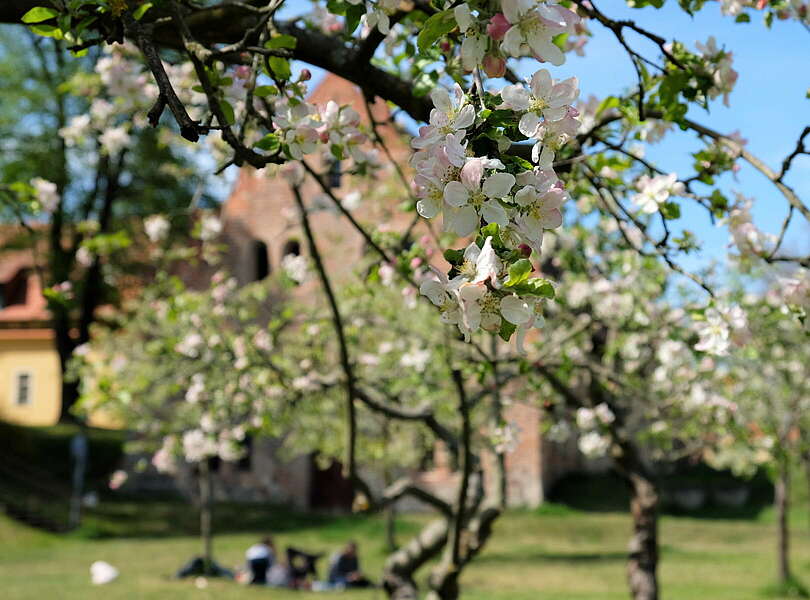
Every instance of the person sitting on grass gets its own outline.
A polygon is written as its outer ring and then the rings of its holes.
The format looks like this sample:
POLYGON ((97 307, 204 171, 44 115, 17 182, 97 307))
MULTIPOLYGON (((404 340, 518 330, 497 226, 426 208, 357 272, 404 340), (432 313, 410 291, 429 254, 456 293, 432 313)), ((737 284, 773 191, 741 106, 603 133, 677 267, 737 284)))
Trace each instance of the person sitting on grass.
POLYGON ((250 578, 249 583, 256 585, 268 585, 267 574, 275 560, 275 551, 272 538, 268 536, 264 538, 258 543, 251 546, 246 552, 247 565, 250 572, 250 578))
POLYGON ((330 562, 329 575, 328 580, 330 585, 337 587, 370 587, 372 584, 363 574, 360 569, 356 542, 350 540, 341 552, 336 553, 332 558, 330 562))

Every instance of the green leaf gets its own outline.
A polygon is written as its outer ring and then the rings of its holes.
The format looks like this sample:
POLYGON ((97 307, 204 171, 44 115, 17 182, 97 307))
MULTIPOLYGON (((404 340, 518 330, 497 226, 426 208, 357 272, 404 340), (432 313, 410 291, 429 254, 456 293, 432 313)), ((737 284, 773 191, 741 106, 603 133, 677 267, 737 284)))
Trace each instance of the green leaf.
POLYGON ((521 283, 510 287, 511 290, 521 296, 531 295, 550 299, 555 298, 555 291, 553 285, 547 280, 540 278, 532 278, 521 283))
POLYGON ((266 134, 261 140, 254 145, 259 149, 273 153, 279 150, 281 146, 281 141, 277 134, 266 134))
POLYGON ((29 27, 31 31, 37 35, 45 37, 51 37, 60 41, 63 37, 63 31, 58 27, 46 24, 36 24, 29 27))
POLYGON ((671 220, 680 218, 681 214, 680 207, 677 203, 668 201, 663 204, 660 208, 661 213, 666 219, 671 220))
POLYGON ((345 156, 344 155, 342 146, 337 144, 332 144, 330 147, 330 151, 333 157, 338 161, 344 160, 345 156))
POLYGON ((289 61, 284 58, 272 56, 268 58, 268 63, 273 73, 274 77, 280 80, 289 80, 291 77, 291 71, 289 61))
POLYGON ((234 110, 232 106, 228 101, 222 100, 220 102, 220 106, 227 122, 225 123, 220 123, 221 126, 232 125, 235 121, 235 117, 234 110))
POLYGON ((464 257, 464 250, 446 249, 443 254, 444 257, 447 262, 453 265, 459 265, 463 263, 464 257))
POLYGON ((513 287, 527 280, 533 270, 533 266, 530 260, 523 258, 510 265, 509 270, 509 277, 504 284, 504 287, 513 287))
POLYGON ((265 47, 269 49, 295 49, 297 44, 297 39, 293 36, 284 34, 280 34, 271 38, 265 43, 265 47))
POLYGON ((735 22, 740 23, 750 23, 751 20, 749 15, 746 13, 741 13, 735 18, 735 22))
POLYGON ((345 33, 348 35, 352 34, 359 24, 362 17, 366 12, 365 7, 361 4, 349 6, 346 11, 345 28, 345 33))
POLYGON ((275 96, 279 94, 279 90, 276 86, 268 85, 261 86, 257 86, 254 90, 254 96, 260 97, 275 96))
POLYGON ((153 6, 153 2, 146 2, 137 7, 133 12, 133 17, 136 21, 141 19, 148 10, 153 6))
POLYGON ((513 334, 516 330, 517 326, 509 322, 505 319, 501 319, 501 326, 499 331, 499 335, 504 341, 508 342, 513 334))
POLYGON ((428 18, 419 34, 417 38, 417 46, 421 52, 425 52, 437 41, 456 27, 456 23, 453 11, 448 9, 437 13, 428 18))
POLYGON ((54 9, 40 6, 37 6, 26 12, 22 17, 22 22, 27 24, 36 23, 40 23, 54 18, 59 14, 54 9))

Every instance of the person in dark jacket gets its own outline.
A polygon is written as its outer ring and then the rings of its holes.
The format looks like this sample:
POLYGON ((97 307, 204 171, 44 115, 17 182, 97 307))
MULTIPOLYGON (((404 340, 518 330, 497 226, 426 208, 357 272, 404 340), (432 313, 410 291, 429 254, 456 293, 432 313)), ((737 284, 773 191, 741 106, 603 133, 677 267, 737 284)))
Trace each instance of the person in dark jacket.
POLYGON ((333 556, 330 566, 329 575, 329 584, 338 587, 369 587, 373 584, 365 577, 360 569, 356 542, 350 541, 346 545, 342 551, 333 556))

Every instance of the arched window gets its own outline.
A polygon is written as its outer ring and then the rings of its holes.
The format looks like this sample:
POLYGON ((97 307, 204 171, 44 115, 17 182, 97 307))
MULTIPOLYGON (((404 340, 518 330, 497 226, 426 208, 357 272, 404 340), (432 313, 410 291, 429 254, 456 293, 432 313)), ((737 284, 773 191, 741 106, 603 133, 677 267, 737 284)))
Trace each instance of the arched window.
POLYGON ((253 244, 255 271, 255 280, 258 281, 265 279, 270 273, 270 266, 267 246, 263 241, 255 240, 253 244))
POLYGON ((300 241, 294 239, 290 239, 284 244, 282 252, 282 256, 292 255, 299 256, 301 253, 300 241))

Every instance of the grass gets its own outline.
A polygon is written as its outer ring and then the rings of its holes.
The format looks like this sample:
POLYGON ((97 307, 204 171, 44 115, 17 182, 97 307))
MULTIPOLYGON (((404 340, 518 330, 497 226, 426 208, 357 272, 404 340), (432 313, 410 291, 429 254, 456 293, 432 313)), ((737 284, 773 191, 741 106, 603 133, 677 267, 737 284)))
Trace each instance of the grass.
MULTIPOLYGON (((83 528, 69 535, 44 534, 0 516, 0 578, 3 600, 77 599, 190 599, 271 598, 275 600, 318 598, 308 593, 246 588, 229 581, 208 580, 206 589, 197 589, 192 581, 174 581, 169 576, 198 549, 193 511, 172 502, 151 503, 107 502, 87 517, 83 528), (89 564, 103 559, 121 569, 120 579, 104 587, 90 586, 89 564)), ((616 512, 585 512, 550 504, 538 511, 512 511, 499 521, 490 545, 462 576, 465 600, 562 600, 625 599, 624 558, 630 524, 628 515, 616 512)), ((775 538, 771 511, 766 510, 755 519, 740 520, 665 516, 661 525, 662 560, 660 573, 664 600, 750 600, 779 597, 773 584, 775 538)), ((222 506, 217 508, 220 534, 215 541, 216 558, 226 567, 241 564, 244 551, 259 535, 272 531, 280 548, 290 544, 314 551, 331 552, 349 537, 359 540, 364 568, 377 577, 384 559, 383 523, 379 518, 307 516, 264 507, 222 506)), ((798 581, 810 581, 810 539, 804 509, 796 511, 793 545, 794 568, 798 581)), ((426 517, 409 514, 397 523, 402 538, 417 530, 426 517)), ((341 593, 345 600, 375 600, 383 597, 379 590, 341 593)))

